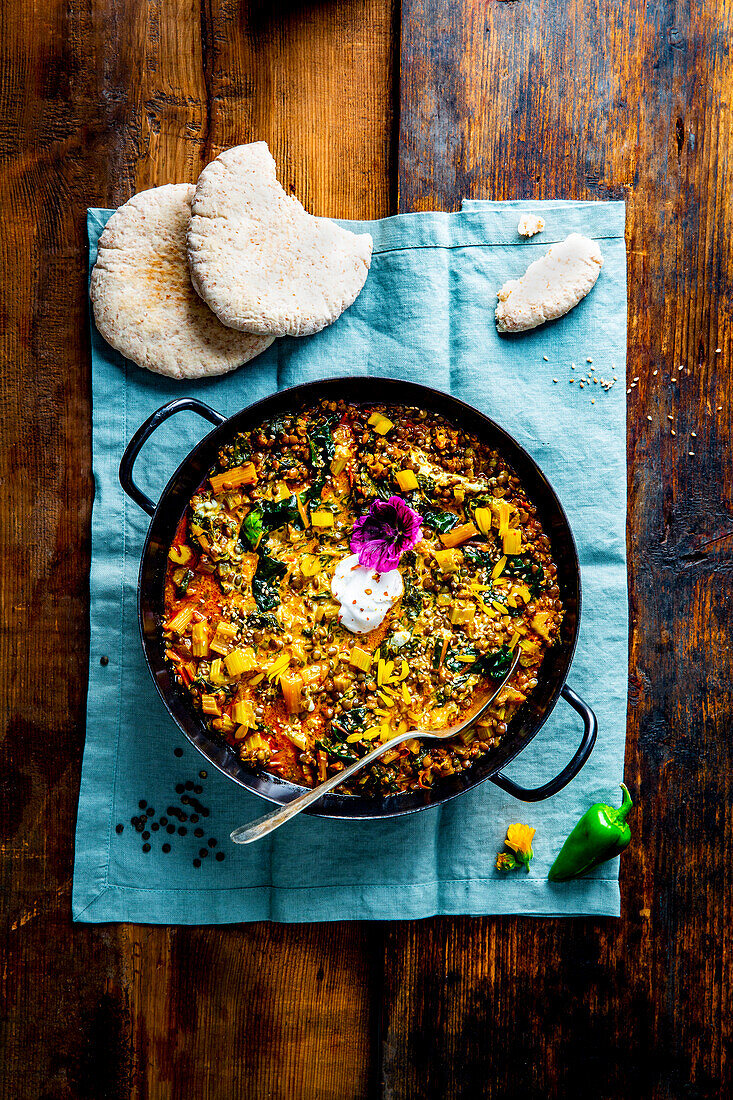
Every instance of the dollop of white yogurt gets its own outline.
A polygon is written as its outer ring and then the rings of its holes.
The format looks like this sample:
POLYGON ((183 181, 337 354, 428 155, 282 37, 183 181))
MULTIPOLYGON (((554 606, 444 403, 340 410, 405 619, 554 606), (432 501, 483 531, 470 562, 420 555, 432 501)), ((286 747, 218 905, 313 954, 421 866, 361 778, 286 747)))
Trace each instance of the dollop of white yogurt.
POLYGON ((403 580, 398 568, 382 573, 359 564, 358 556, 354 554, 342 559, 336 566, 331 584, 332 594, 341 605, 339 620, 352 633, 367 634, 381 624, 389 610, 403 593, 403 580))

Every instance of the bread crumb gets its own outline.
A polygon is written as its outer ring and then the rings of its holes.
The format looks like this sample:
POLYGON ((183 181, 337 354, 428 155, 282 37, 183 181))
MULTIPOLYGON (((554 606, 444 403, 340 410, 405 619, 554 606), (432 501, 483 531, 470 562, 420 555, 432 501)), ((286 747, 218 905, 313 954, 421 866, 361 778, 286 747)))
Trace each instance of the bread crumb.
POLYGON ((544 220, 538 215, 530 213, 521 214, 518 224, 517 229, 518 234, 528 238, 544 230, 545 226, 544 220))

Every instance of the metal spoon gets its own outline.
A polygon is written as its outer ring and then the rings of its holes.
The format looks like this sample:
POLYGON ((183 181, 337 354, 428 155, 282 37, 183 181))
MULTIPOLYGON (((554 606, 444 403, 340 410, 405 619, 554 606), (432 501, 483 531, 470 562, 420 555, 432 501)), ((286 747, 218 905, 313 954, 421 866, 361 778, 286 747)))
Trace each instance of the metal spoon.
POLYGON ((367 754, 343 770, 334 774, 317 786, 308 790, 285 805, 280 806, 261 817, 232 831, 231 838, 237 844, 247 844, 259 840, 288 821, 336 787, 376 760, 386 752, 412 738, 439 740, 454 738, 475 723, 488 709, 512 675, 518 664, 521 646, 517 645, 510 669, 494 692, 481 703, 477 710, 459 724, 440 731, 411 731, 400 734, 377 746, 367 754))

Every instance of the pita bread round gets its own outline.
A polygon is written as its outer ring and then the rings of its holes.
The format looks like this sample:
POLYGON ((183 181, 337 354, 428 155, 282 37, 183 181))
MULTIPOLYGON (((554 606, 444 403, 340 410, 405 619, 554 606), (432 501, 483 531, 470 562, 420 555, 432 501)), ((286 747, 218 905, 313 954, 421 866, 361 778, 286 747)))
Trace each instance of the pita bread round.
POLYGON ((264 141, 226 149, 203 170, 197 182, 187 240, 191 279, 198 293, 224 324, 236 329, 264 335, 304 335, 316 333, 337 319, 354 301, 366 280, 371 260, 372 240, 368 234, 356 235, 338 226, 335 222, 308 214, 297 199, 286 194, 276 179, 276 165, 264 141))
POLYGON ((165 185, 136 194, 113 214, 100 237, 97 260, 91 276, 90 294, 97 328, 108 342, 123 355, 151 371, 177 379, 194 379, 227 373, 252 359, 272 343, 272 338, 249 335, 224 327, 195 292, 190 281, 186 252, 186 234, 194 188, 193 184, 165 185))

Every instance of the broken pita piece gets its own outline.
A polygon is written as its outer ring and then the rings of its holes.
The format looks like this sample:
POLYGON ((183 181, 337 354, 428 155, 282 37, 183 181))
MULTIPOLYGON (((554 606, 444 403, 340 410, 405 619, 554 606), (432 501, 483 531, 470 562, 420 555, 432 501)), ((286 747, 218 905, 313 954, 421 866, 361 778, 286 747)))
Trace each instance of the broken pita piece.
POLYGON ((499 301, 495 313, 497 330, 502 333, 515 333, 530 330, 565 315, 587 295, 596 283, 603 265, 603 258, 597 242, 577 234, 571 234, 565 241, 554 244, 543 257, 533 262, 520 279, 507 281, 498 292, 499 301))

